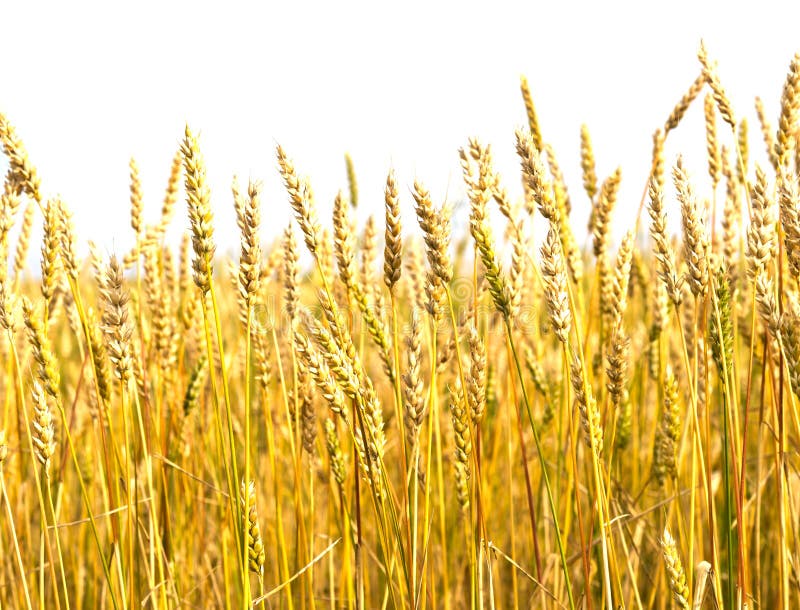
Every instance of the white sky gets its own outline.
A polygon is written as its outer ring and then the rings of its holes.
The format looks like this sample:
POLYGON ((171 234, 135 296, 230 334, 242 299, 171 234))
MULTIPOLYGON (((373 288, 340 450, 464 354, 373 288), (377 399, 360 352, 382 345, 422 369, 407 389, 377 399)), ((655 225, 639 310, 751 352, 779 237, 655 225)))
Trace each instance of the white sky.
MULTIPOLYGON (((457 151, 471 134, 493 144, 496 161, 513 193, 519 192, 518 164, 514 152, 514 129, 526 121, 518 87, 520 74, 528 76, 546 140, 555 147, 576 204, 585 205, 579 170, 579 127, 585 121, 591 129, 601 178, 622 164, 623 184, 615 225, 617 233, 629 227, 646 179, 652 135, 700 70, 695 55, 702 36, 739 115, 749 117, 752 149, 763 151, 752 99, 761 95, 774 124, 783 81, 792 55, 800 49, 800 4, 793 2, 527 2, 317 2, 244 3, 158 2, 46 3, 7 0, 0 4, 0 108, 16 127, 40 173, 45 193, 59 193, 74 211, 79 236, 120 252, 129 247, 128 159, 133 155, 140 164, 149 221, 157 218, 171 159, 187 122, 200 134, 213 194, 219 250, 234 248, 238 240, 229 188, 232 174, 264 180, 264 238, 274 235, 289 221, 289 207, 275 167, 274 147, 279 141, 294 159, 300 172, 310 176, 324 218, 337 189, 346 187, 343 154, 349 150, 356 164, 363 210, 381 214, 383 184, 390 165, 396 168, 406 206, 405 226, 412 226, 409 190, 415 176, 423 180, 437 198, 462 193, 457 151)), ((670 163, 681 150, 706 189, 701 102, 667 149, 670 163)), ((174 224, 187 227, 182 204, 174 224)))

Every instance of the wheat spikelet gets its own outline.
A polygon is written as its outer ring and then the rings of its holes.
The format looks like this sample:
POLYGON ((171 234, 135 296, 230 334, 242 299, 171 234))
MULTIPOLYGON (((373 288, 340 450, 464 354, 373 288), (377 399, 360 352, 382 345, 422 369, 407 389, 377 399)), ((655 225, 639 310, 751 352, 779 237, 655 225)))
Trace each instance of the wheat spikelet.
POLYGON ((677 465, 678 450, 681 428, 681 410, 678 392, 678 383, 671 370, 668 366, 664 383, 664 399, 661 425, 657 434, 653 464, 653 473, 658 483, 662 485, 667 477, 674 479, 678 476, 677 465))
POLYGON ((606 369, 607 379, 606 387, 609 393, 612 403, 615 407, 619 407, 624 401, 626 394, 628 363, 630 348, 630 340, 625 334, 620 326, 616 326, 610 344, 610 348, 607 354, 607 365, 606 369))
POLYGON ((590 200, 594 200, 594 197, 597 191, 597 177, 595 167, 595 158, 591 138, 588 128, 585 124, 581 126, 580 140, 581 138, 581 164, 584 188, 590 200))
POLYGON ((421 327, 418 310, 412 309, 410 332, 406 335, 406 350, 407 366, 406 373, 402 376, 404 403, 404 421, 407 441, 410 449, 414 449, 417 445, 419 433, 426 411, 421 373, 421 327))
POLYGON ((200 398, 204 377, 208 362, 207 354, 203 352, 193 368, 187 385, 182 404, 182 409, 184 418, 188 418, 197 408, 200 398))
POLYGON ((751 191, 751 221, 747 231, 746 244, 746 260, 748 277, 753 280, 760 275, 766 273, 768 268, 775 256, 777 248, 777 237, 775 229, 776 220, 774 210, 774 203, 768 192, 767 178, 764 172, 757 165, 756 170, 756 179, 751 191))
POLYGON ((188 294, 191 281, 189 269, 190 269, 191 253, 190 255, 191 245, 191 236, 186 232, 182 232, 179 250, 180 255, 179 257, 178 276, 179 294, 183 297, 188 294))
POLYGON ((736 260, 739 243, 739 228, 741 224, 741 197, 738 183, 730 168, 727 152, 723 146, 721 158, 722 162, 722 172, 726 179, 726 194, 721 223, 723 231, 723 244, 722 251, 723 259, 728 268, 728 272, 735 280, 736 272, 736 260))
POLYGON ((18 279, 20 275, 25 268, 27 255, 30 242, 30 237, 33 225, 35 210, 35 205, 31 203, 26 206, 23 216, 22 224, 15 251, 14 260, 14 278, 18 279))
POLYGON ((623 238, 617 254, 617 259, 613 275, 612 294, 610 299, 611 309, 611 328, 617 328, 621 322, 627 306, 633 251, 633 244, 634 236, 633 231, 628 231, 623 238))
POLYGON ((64 203, 59 199, 55 199, 58 212, 58 236, 60 248, 60 254, 65 271, 73 281, 77 280, 79 271, 78 266, 75 242, 74 230, 74 226, 71 214, 64 203))
POLYGON ((760 97, 755 97, 755 107, 761 130, 762 136, 769 160, 774 169, 778 171, 780 165, 780 161, 776 153, 776 145, 774 132, 772 126, 767 118, 763 103, 760 97))
MULTIPOLYGON (((341 415, 346 418, 348 412, 344 394, 335 380, 327 363, 320 352, 313 346, 305 335, 295 331, 294 338, 296 351, 305 364, 309 372, 313 377, 317 388, 333 413, 341 415)), ((349 388, 358 382, 353 378, 347 378, 346 382, 349 388)), ((304 316, 309 315, 304 312, 304 316)))
MULTIPOLYGON (((0 255, 4 260, 8 260, 8 235, 14 225, 15 217, 21 203, 21 197, 7 188, 0 195, 0 255)), ((0 266, 0 281, 6 282, 8 268, 6 263, 0 266)), ((9 187, 8 183, 6 183, 5 187, 9 187)))
POLYGON ((788 299, 787 306, 781 317, 780 324, 780 337, 786 359, 786 366, 788 370, 791 388, 795 395, 800 396, 800 317, 799 313, 800 307, 796 299, 788 299))
POLYGON ((697 201, 691 184, 682 164, 680 156, 672 173, 681 207, 681 213, 684 241, 684 258, 689 271, 689 285, 695 298, 701 298, 706 292, 708 281, 708 269, 707 254, 708 238, 699 213, 697 201))
POLYGON ((101 329, 96 314, 92 308, 87 309, 87 326, 96 380, 101 399, 106 402, 110 399, 111 393, 111 379, 106 352, 101 329))
POLYGON ((628 298, 631 300, 637 300, 637 295, 646 299, 651 279, 644 252, 634 249, 631 258, 631 262, 630 277, 628 281, 628 298))
POLYGON ((41 250, 41 288, 42 294, 48 306, 52 306, 57 282, 57 276, 60 269, 59 261, 60 239, 60 216, 57 200, 49 200, 44 210, 43 240, 41 250))
POLYGON ((398 192, 394 172, 390 171, 387 177, 385 191, 385 237, 384 260, 384 281, 390 292, 394 292, 394 287, 401 277, 402 269, 402 233, 398 192))
POLYGON ((182 176, 182 154, 179 149, 174 155, 171 163, 170 172, 164 197, 162 204, 161 215, 159 222, 156 228, 158 237, 161 237, 169 224, 174 213, 175 206, 177 202, 180 183, 182 176))
POLYGON ((454 365, 454 357, 456 350, 456 338, 455 333, 446 334, 442 333, 441 336, 441 347, 438 349, 436 367, 436 372, 440 377, 454 365))
POLYGON ((171 249, 166 247, 159 247, 157 244, 151 247, 156 247, 159 249, 161 264, 161 270, 163 275, 164 289, 169 299, 175 299, 177 296, 177 289, 178 285, 176 275, 174 261, 174 257, 171 249))
POLYGON ((520 80, 520 87, 528 121, 528 125, 532 140, 537 151, 543 151, 543 141, 535 109, 527 79, 523 75, 520 80))
POLYGON ((632 436, 633 419, 632 416, 632 406, 628 396, 627 392, 624 392, 620 403, 617 409, 617 414, 616 429, 614 439, 615 448, 619 450, 624 450, 629 447, 632 436))
POLYGON ((610 254, 606 251, 602 251, 597 258, 596 263, 596 273, 599 279, 599 286, 600 298, 599 302, 602 319, 605 330, 601 339, 605 339, 607 334, 607 330, 610 326, 614 312, 614 275, 610 258, 610 254))
POLYGON ((138 165, 135 159, 132 156, 129 162, 129 172, 130 182, 129 186, 131 210, 131 226, 135 233, 138 240, 142 233, 144 223, 143 220, 143 196, 138 165))
POLYGON ((467 385, 467 394, 470 411, 470 416, 474 425, 478 425, 484 417, 486 405, 486 348, 477 330, 474 325, 469 325, 468 338, 470 353, 470 366, 466 381, 467 385))
POLYGON ((406 295, 407 299, 413 304, 415 308, 421 311, 426 309, 426 295, 425 280, 426 274, 424 262, 424 257, 421 246, 417 240, 411 240, 408 251, 409 255, 406 259, 406 265, 407 279, 406 286, 407 290, 406 295))
POLYGON ((553 182, 556 201, 559 208, 562 214, 562 218, 566 218, 571 212, 572 207, 565 179, 557 160, 553 147, 545 143, 543 151, 545 155, 553 182))
POLYGON ((665 185, 665 164, 664 155, 665 133, 659 129, 654 132, 652 138, 651 167, 651 182, 655 184, 657 189, 663 192, 665 185))
POLYGON ((454 431, 454 449, 456 464, 456 482, 457 496, 463 511, 467 509, 469 501, 469 495, 468 480, 470 476, 470 468, 469 463, 472 450, 472 440, 469 425, 467 408, 465 404, 462 388, 458 387, 449 387, 451 419, 454 431))
POLYGON ((368 425, 370 436, 368 447, 377 456, 382 454, 385 443, 384 423, 381 406, 371 381, 364 371, 349 334, 344 327, 340 315, 321 294, 322 309, 331 326, 338 333, 339 341, 324 327, 308 314, 304 313, 303 320, 307 330, 319 347, 325 361, 343 392, 356 402, 368 425))
POLYGON ((350 205, 354 208, 358 207, 359 198, 358 193, 358 186, 356 177, 355 168, 351 155, 349 153, 345 153, 345 161, 347 180, 348 184, 350 205))
POLYGON ((283 248, 283 276, 285 309, 291 326, 296 317, 297 306, 299 302, 297 274, 298 274, 298 268, 299 254, 297 250, 297 244, 292 227, 290 224, 284 231, 283 248))
POLYGON ((254 481, 250 481, 246 484, 242 480, 240 492, 240 502, 244 527, 247 534, 248 560, 248 567, 250 571, 260 575, 263 574, 264 565, 266 556, 258 522, 258 514, 256 504, 256 498, 255 485, 254 481))
POLYGON ((720 152, 717 139, 715 105, 714 100, 712 95, 706 95, 704 102, 704 110, 706 134, 706 141, 708 170, 712 185, 715 190, 720 180, 721 169, 720 166, 720 152))
MULTIPOLYGON (((489 200, 493 177, 489 149, 482 146, 475 140, 471 144, 475 151, 478 158, 478 176, 472 176, 471 168, 467 166, 464 172, 464 177, 468 187, 468 194, 471 203, 470 210, 470 230, 477 247, 485 271, 490 293, 497 309, 503 316, 509 316, 511 312, 510 305, 510 294, 503 275, 498 264, 493 235, 487 219, 487 204, 489 200)), ((462 158, 467 158, 462 149, 462 158)))
POLYGON ((340 190, 335 197, 333 211, 333 228, 334 248, 340 280, 349 291, 353 290, 355 283, 355 239, 352 228, 352 222, 350 218, 347 204, 340 190))
POLYGON ((673 109, 664 126, 664 135, 666 136, 669 132, 677 127, 691 104, 696 98, 702 90, 705 85, 706 79, 705 74, 701 73, 693 82, 689 88, 673 109))
POLYGON ((342 492, 346 477, 344 457, 342 453, 334 422, 330 419, 326 419, 324 423, 326 443, 326 447, 329 455, 331 474, 342 492))
POLYGON ((544 243, 541 250, 542 259, 541 263, 545 289, 546 302, 555 333, 559 340, 566 345, 568 343, 571 324, 571 313, 569 307, 567 287, 567 281, 562 251, 556 228, 551 223, 544 243))
POLYGON ((774 284, 770 276, 765 273, 760 273, 755 277, 754 287, 756 307, 759 314, 767 326, 773 340, 778 341, 781 324, 781 316, 775 295, 774 284))
POLYGON ((0 113, 0 142, 9 162, 9 169, 7 180, 13 187, 16 194, 26 193, 33 198, 36 202, 41 203, 42 199, 40 192, 40 182, 35 168, 31 163, 24 145, 17 135, 15 129, 4 114, 0 113))
MULTIPOLYGON (((661 334, 668 323, 669 303, 670 302, 664 282, 659 281, 653 283, 651 308, 652 312, 651 326, 649 333, 649 338, 651 342, 656 341, 661 334)), ((655 373, 654 377, 659 376, 655 373)), ((659 370, 660 366, 655 369, 659 370)))
POLYGON ((603 432, 600 413, 595 399, 585 384, 582 364, 576 354, 570 366, 570 380, 575 397, 575 403, 577 404, 586 443, 589 448, 595 455, 599 456, 603 448, 603 432))
POLYGON ((732 307, 730 287, 724 271, 718 270, 715 277, 713 296, 715 303, 714 313, 709 320, 709 333, 712 355, 720 376, 723 380, 733 365, 733 332, 732 307))
MULTIPOLYGON (((552 376, 546 372, 530 347, 526 347, 525 356, 525 366, 530 375, 535 390, 542 396, 545 401, 545 406, 542 414, 541 423, 545 426, 551 422, 555 414, 554 405, 558 400, 559 389, 558 385, 555 381, 551 381, 552 376)), ((487 405, 490 401, 491 390, 493 379, 494 367, 489 366, 487 377, 487 405)))
POLYGON ((660 541, 667 575, 674 600, 681 610, 690 610, 689 602, 690 592, 688 587, 684 570, 678 553, 677 546, 674 539, 667 528, 665 527, 663 537, 660 541))
MULTIPOLYGON (((375 316, 382 308, 379 304, 376 308, 368 298, 364 288, 373 284, 368 271, 364 271, 365 276, 360 284, 356 279, 354 257, 355 241, 352 231, 352 224, 349 216, 348 207, 340 191, 335 198, 333 219, 334 229, 334 248, 336 255, 340 279, 345 286, 351 298, 356 302, 371 338, 379 348, 384 371, 393 384, 394 373, 389 342, 387 332, 381 320, 375 316)), ((365 254, 364 261, 364 270, 369 268, 367 261, 369 257, 365 254)), ((371 242, 375 239, 368 235, 367 242, 371 242)))
POLYGON ((56 450, 55 435, 53 420, 46 396, 38 381, 34 381, 32 387, 32 393, 34 412, 32 423, 32 439, 34 447, 35 456, 42 466, 45 476, 49 477, 51 459, 56 450))
POLYGON ((800 112, 800 54, 795 54, 790 65, 781 97, 781 108, 775 140, 775 156, 777 160, 777 166, 781 168, 786 165, 788 155, 797 126, 798 112, 800 112))
POLYGON ((778 197, 781 226, 783 230, 784 244, 789 268, 796 279, 800 278, 800 189, 797 178, 793 173, 780 178, 778 197))
POLYGON ((13 336, 16 331, 18 316, 17 308, 18 302, 18 297, 9 291, 7 283, 4 281, 0 283, 0 326, 7 331, 13 336))
POLYGON ((213 232, 212 215, 210 201, 210 191, 206 183, 206 172, 205 163, 200 151, 197 139, 187 125, 181 148, 183 159, 185 178, 185 187, 187 198, 189 216, 192 232, 192 242, 194 253, 194 258, 192 264, 194 280, 201 292, 205 294, 210 290, 212 271, 212 261, 215 251, 215 246, 213 240, 213 232))
MULTIPOLYGON (((526 182, 539 206, 540 211, 547 219, 557 223, 563 251, 572 280, 577 284, 583 279, 583 263, 581 250, 569 221, 571 205, 564 178, 556 161, 554 152, 551 146, 546 145, 544 150, 553 179, 551 183, 542 177, 543 169, 537 154, 524 144, 524 140, 518 140, 518 151, 523 155, 527 155, 523 160, 523 172, 532 173, 530 179, 526 178, 526 182)), ((521 241, 521 228, 517 227, 515 231, 517 241, 521 241)), ((514 247, 523 247, 520 242, 514 247)), ((517 309, 515 303, 513 309, 517 309)))
POLYGON ((126 384, 132 376, 133 366, 130 341, 134 330, 128 321, 128 309, 129 295, 124 286, 124 282, 122 268, 116 257, 112 256, 105 271, 105 275, 99 283, 100 292, 103 301, 102 324, 109 359, 114 366, 116 377, 126 384))
POLYGON ((445 310, 446 304, 445 302, 446 298, 445 286, 439 277, 430 271, 425 274, 424 291, 425 301, 424 299, 423 307, 431 317, 434 323, 438 325, 441 320, 445 310))
MULTIPOLYGON (((526 245, 522 233, 522 227, 518 226, 512 233, 511 238, 512 249, 511 260, 511 265, 509 273, 508 292, 510 317, 515 318, 518 316, 522 302, 527 258, 526 245)), ((570 271, 574 274, 572 266, 570 264, 570 271)), ((582 267, 580 267, 577 272, 582 273, 582 267)), ((568 257, 568 264, 571 259, 568 257)))
POLYGON ((367 300, 373 307, 375 316, 382 326, 385 322, 384 316, 385 308, 384 296, 380 285, 375 276, 375 262, 379 255, 378 240, 378 232, 375 217, 371 215, 367 219, 364 227, 361 252, 360 281, 362 286, 367 294, 367 300))
POLYGON ((698 58, 702 66, 705 79, 712 91, 714 100, 716 103, 722 118, 732 129, 736 130, 736 123, 729 99, 719 80, 715 65, 709 59, 703 42, 702 41, 698 52, 698 58))
POLYGON ((513 224, 515 221, 515 216, 509 196, 508 192, 506 188, 496 183, 492 189, 492 196, 498 206, 498 208, 508 221, 513 224))
POLYGON ((296 390, 300 398, 299 405, 299 417, 301 418, 302 430, 302 447, 309 456, 313 456, 315 452, 316 428, 316 416, 312 394, 313 382, 310 376, 310 372, 303 359, 297 361, 297 383, 296 390))
POLYGON ((740 163, 736 163, 737 177, 741 184, 745 184, 748 170, 749 154, 748 124, 746 118, 742 118, 739 124, 739 128, 737 134, 737 142, 740 160, 740 163))
POLYGON ((377 229, 374 215, 370 215, 366 220, 363 233, 361 252, 360 281, 364 291, 367 296, 367 301, 374 306, 374 313, 378 318, 384 310, 383 294, 381 290, 380 285, 375 278, 375 261, 378 255, 377 236, 377 229))
POLYGON ((144 268, 146 280, 145 291, 151 312, 153 341, 162 372, 168 373, 173 362, 173 349, 175 334, 175 321, 171 314, 173 310, 172 296, 164 280, 162 272, 164 268, 162 250, 156 245, 145 246, 144 255, 144 268))
POLYGON ((302 232, 307 248, 312 254, 316 253, 320 238, 321 230, 317 217, 312 190, 308 182, 299 178, 295 170, 294 164, 287 156, 282 147, 277 146, 277 156, 280 172, 289 196, 289 201, 302 232))
POLYGON ((59 400, 60 369, 53 353, 44 327, 38 316, 33 310, 33 306, 27 297, 22 297, 22 307, 24 322, 28 332, 28 337, 34 353, 34 358, 38 366, 37 377, 44 385, 44 389, 48 396, 55 400, 59 400))
MULTIPOLYGON (((155 225, 144 227, 144 236, 137 232, 137 237, 141 242, 142 246, 149 247, 160 244, 173 217, 178 197, 179 188, 182 176, 183 158, 180 148, 173 158, 162 204, 159 222, 155 225)), ((133 200, 134 196, 132 191, 132 226, 135 224, 143 227, 140 210, 138 220, 135 219, 133 200)), ((136 247, 125 259, 128 263, 128 257, 136 257, 136 247)))
POLYGON ((596 202, 592 209, 592 219, 591 230, 593 238, 593 250, 596 257, 600 256, 602 252, 606 251, 608 239, 610 218, 616 203, 621 179, 621 169, 617 167, 617 170, 603 182, 596 202))
POLYGON ((270 351, 269 344, 266 338, 267 331, 264 325, 257 320, 252 329, 251 334, 251 338, 253 350, 254 379, 263 392, 267 392, 271 378, 271 374, 270 351))
POLYGON ((449 254, 450 232, 450 222, 448 213, 445 209, 435 210, 429 192, 421 182, 415 180, 413 194, 416 205, 416 212, 420 227, 423 233, 429 263, 433 272, 444 285, 450 284, 453 275, 452 262, 449 254))
MULTIPOLYGON (((260 278, 259 273, 261 258, 261 249, 258 235, 261 217, 260 206, 260 184, 251 181, 248 186, 248 194, 242 206, 236 210, 241 231, 241 247, 238 272, 238 280, 240 301, 246 310, 251 310, 258 291, 260 278)), ((248 315, 244 315, 245 321, 248 315)))
POLYGON ((559 225, 561 224, 559 211, 555 200, 552 184, 547 180, 539 149, 535 146, 531 135, 518 129, 516 133, 516 150, 520 159, 524 183, 529 190, 540 212, 546 219, 559 225))

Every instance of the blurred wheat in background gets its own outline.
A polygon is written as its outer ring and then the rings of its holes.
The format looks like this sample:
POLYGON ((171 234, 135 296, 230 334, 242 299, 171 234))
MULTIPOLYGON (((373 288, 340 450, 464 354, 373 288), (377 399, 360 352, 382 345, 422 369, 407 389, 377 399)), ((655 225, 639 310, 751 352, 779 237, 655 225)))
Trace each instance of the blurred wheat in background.
POLYGON ((295 219, 273 243, 261 243, 263 202, 260 183, 233 181, 230 194, 210 193, 200 141, 188 126, 171 164, 158 222, 146 224, 138 164, 130 162, 130 216, 135 248, 108 256, 92 245, 83 261, 67 201, 42 196, 40 177, 11 121, 0 114, 0 137, 8 164, 0 205, 0 294, 2 418, 0 422, 0 600, 3 608, 444 608, 790 608, 800 606, 800 486, 798 467, 800 372, 800 55, 791 61, 774 127, 757 101, 761 143, 701 45, 698 73, 663 124, 655 128, 649 176, 597 175, 590 131, 580 131, 583 192, 569 192, 525 78, 520 85, 527 126, 515 133, 520 176, 500 178, 488 143, 470 138, 458 152, 468 201, 462 208, 434 200, 423 182, 387 169, 384 212, 359 223, 358 165, 347 157, 346 188, 335 197, 332 220, 320 217, 311 184, 279 145, 276 164, 295 219), (690 175, 681 157, 665 160, 664 146, 692 104, 703 105, 708 175, 690 175), (216 255, 215 217, 231 203, 242 234, 238 257, 216 255), (641 185, 642 200, 623 220, 628 231, 618 244, 610 232, 622 179, 641 185), (26 269, 32 226, 40 220, 44 227, 39 269, 26 269), (570 220, 573 207, 592 209, 586 232, 570 220), (750 147, 766 145, 768 167, 750 162, 750 147), (187 228, 177 251, 166 230, 179 221, 187 228), (416 218, 401 215, 401 199, 413 204, 416 218), (514 199, 506 187, 520 180, 523 196, 514 199))

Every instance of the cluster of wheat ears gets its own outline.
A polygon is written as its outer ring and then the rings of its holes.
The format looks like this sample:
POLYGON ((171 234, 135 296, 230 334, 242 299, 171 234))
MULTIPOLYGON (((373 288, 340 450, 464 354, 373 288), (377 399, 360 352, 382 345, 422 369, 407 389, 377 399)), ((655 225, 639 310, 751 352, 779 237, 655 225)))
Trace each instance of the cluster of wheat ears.
POLYGON ((775 130, 756 104, 770 166, 748 163, 749 136, 701 45, 701 72, 653 138, 652 160, 635 224, 614 249, 609 230, 622 176, 619 170, 599 182, 588 129, 580 131, 584 194, 569 194, 552 148, 543 139, 528 85, 521 81, 528 126, 515 134, 523 190, 512 200, 494 168, 490 148, 474 138, 459 152, 469 206, 469 235, 452 235, 450 204, 436 205, 421 181, 408 186, 417 219, 400 219, 400 182, 390 171, 385 186, 385 228, 370 216, 362 230, 354 220, 358 194, 352 164, 348 164, 349 192, 336 197, 331 228, 320 222, 311 186, 280 146, 276 158, 295 219, 268 249, 260 244, 260 184, 232 185, 232 198, 242 238, 238 261, 216 258, 211 196, 197 139, 188 126, 172 166, 159 222, 145 224, 137 165, 130 163, 131 222, 136 246, 118 259, 91 247, 87 260, 79 260, 70 212, 59 198, 42 198, 38 173, 10 122, 0 114, 0 137, 8 162, 0 210, 0 309, 2 363, 0 439, 0 604, 4 608, 443 608, 788 608, 800 606, 800 481, 798 475, 800 368, 800 54, 791 61, 775 130), (666 177, 664 143, 704 90, 709 196, 702 198, 679 157, 666 177), (189 228, 176 255, 165 240, 184 183, 189 228), (43 218, 40 273, 25 273, 31 231, 37 215, 43 218), (569 214, 576 202, 592 207, 587 239, 577 236, 569 214), (667 209, 680 211, 681 235, 667 232, 667 209), (18 234, 12 261, 9 240, 18 234))

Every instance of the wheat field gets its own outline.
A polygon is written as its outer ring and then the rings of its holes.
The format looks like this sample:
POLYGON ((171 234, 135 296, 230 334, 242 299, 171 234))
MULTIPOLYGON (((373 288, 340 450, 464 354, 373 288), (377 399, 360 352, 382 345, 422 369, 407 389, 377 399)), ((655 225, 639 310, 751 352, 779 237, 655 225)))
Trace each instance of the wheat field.
POLYGON ((276 240, 262 241, 260 184, 233 182, 231 194, 210 193, 200 141, 187 125, 170 169, 159 222, 146 224, 137 162, 130 163, 130 223, 136 246, 109 256, 93 245, 84 259, 66 201, 42 197, 36 165, 9 119, 0 114, 0 137, 8 165, 0 207, 0 342, 2 353, 0 443, 0 602, 2 608, 450 609, 473 608, 695 609, 800 607, 800 482, 798 474, 800 367, 800 54, 791 61, 774 127, 756 99, 760 133, 750 128, 701 45, 697 76, 654 135, 649 176, 625 176, 642 187, 642 196, 615 222, 627 231, 618 244, 611 230, 623 172, 598 177, 589 129, 580 129, 582 186, 568 190, 553 149, 544 139, 528 82, 520 82, 526 126, 516 132, 519 175, 501 180, 489 144, 467 137, 459 152, 468 205, 434 201, 423 183, 387 169, 384 204, 362 225, 355 166, 350 160, 330 219, 321 219, 310 182, 279 145, 276 168, 285 187, 293 220, 276 240), (691 106, 704 104, 707 174, 690 176, 681 157, 665 159, 664 146, 691 106), (241 233, 238 257, 215 256, 214 214, 226 213, 232 201, 241 233), (42 222, 40 267, 28 268, 31 232, 42 222), (572 208, 592 209, 587 228, 571 221, 572 208), (186 226, 180 246, 166 237, 175 222, 186 226), (766 148, 764 167, 750 159, 754 146, 766 148), (401 216, 402 198, 413 204, 414 217, 401 216))

